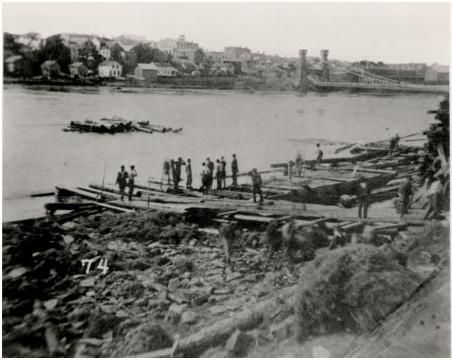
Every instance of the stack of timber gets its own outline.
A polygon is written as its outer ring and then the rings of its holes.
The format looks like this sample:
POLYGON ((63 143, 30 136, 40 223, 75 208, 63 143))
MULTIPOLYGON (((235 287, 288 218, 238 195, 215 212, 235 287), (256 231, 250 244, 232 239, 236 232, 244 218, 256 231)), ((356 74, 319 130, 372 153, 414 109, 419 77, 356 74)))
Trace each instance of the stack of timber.
POLYGON ((154 132, 167 133, 165 132, 179 133, 184 129, 182 128, 176 128, 174 129, 170 127, 165 127, 161 125, 154 124, 150 124, 150 122, 148 121, 139 121, 135 123, 134 122, 134 126, 137 131, 152 132, 150 133, 154 132))
POLYGON ((87 119, 83 122, 71 121, 69 126, 62 131, 90 132, 105 134, 105 133, 110 134, 121 133, 133 131, 132 121, 116 121, 112 119, 102 119, 99 121, 95 121, 87 119))
POLYGON ((179 133, 184 129, 180 128, 173 128, 149 123, 149 121, 143 122, 135 122, 118 116, 114 116, 110 118, 102 118, 98 121, 95 121, 87 119, 83 122, 75 121, 71 121, 69 126, 63 129, 63 131, 90 132, 105 134, 106 133, 111 134, 129 132, 137 131, 138 132, 143 132, 151 134, 155 132, 164 133, 170 132, 171 133, 179 133))

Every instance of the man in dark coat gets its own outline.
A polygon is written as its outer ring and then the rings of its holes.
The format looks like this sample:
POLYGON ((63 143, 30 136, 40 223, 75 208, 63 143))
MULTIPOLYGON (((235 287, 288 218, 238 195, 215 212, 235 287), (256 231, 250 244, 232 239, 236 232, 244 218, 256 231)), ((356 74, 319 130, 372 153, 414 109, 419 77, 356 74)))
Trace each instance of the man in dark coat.
POLYGON ((231 163, 232 180, 232 184, 233 186, 237 186, 237 175, 239 171, 238 166, 237 157, 236 159, 236 154, 233 154, 233 159, 231 163))
POLYGON ((211 190, 212 188, 214 172, 214 168, 215 168, 214 162, 211 161, 209 157, 206 160, 206 165, 210 171, 208 181, 208 189, 211 190))
POLYGON ((259 203, 262 204, 263 202, 263 197, 261 188, 262 184, 262 179, 256 168, 255 168, 251 171, 250 175, 252 179, 252 188, 253 198, 253 202, 256 203, 256 194, 259 194, 260 198, 260 199, 259 203))
POLYGON ((186 187, 188 190, 192 190, 192 172, 191 163, 191 159, 187 159, 186 168, 186 176, 187 178, 186 183, 186 187))
POLYGON ((119 172, 118 172, 116 180, 116 184, 118 184, 120 193, 121 195, 121 201, 123 200, 125 193, 125 187, 127 186, 128 174, 125 170, 125 166, 123 165, 122 165, 119 172))
POLYGON ((359 218, 367 218, 367 214, 369 203, 369 196, 371 192, 370 188, 366 179, 367 178, 361 177, 359 182, 357 185, 357 193, 359 205, 358 208, 358 214, 359 218))

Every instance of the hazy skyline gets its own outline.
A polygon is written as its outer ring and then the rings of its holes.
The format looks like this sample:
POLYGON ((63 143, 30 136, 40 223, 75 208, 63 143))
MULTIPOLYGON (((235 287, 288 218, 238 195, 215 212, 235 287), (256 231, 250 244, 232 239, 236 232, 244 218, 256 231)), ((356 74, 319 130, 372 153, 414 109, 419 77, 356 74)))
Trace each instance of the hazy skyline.
POLYGON ((94 34, 110 37, 126 34, 140 35, 155 41, 184 34, 188 40, 197 42, 205 50, 221 50, 226 46, 248 46, 252 51, 296 57, 300 48, 307 48, 309 56, 318 56, 321 48, 329 49, 331 58, 354 61, 363 59, 396 63, 403 62, 449 63, 449 3, 443 3, 156 3, 3 3, 3 31, 15 33, 37 32, 45 36, 66 32, 94 34))

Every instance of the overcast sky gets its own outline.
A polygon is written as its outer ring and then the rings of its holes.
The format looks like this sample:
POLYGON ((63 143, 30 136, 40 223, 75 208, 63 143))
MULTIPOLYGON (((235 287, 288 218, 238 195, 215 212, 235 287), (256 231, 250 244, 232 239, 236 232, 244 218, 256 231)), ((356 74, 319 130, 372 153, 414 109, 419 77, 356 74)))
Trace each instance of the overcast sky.
POLYGON ((406 62, 449 63, 449 3, 295 3, 136 3, 132 4, 118 3, 53 3, 41 4, 19 3, 3 4, 3 31, 18 33, 36 31, 45 36, 63 32, 90 33, 109 37, 124 34, 135 34, 157 41, 163 38, 185 34, 187 39, 197 42, 202 48, 210 50, 222 50, 224 46, 246 46, 255 51, 296 57, 300 48, 308 48, 308 55, 317 56, 322 48, 330 49, 330 58, 345 60, 359 60, 364 59, 388 62, 406 62))

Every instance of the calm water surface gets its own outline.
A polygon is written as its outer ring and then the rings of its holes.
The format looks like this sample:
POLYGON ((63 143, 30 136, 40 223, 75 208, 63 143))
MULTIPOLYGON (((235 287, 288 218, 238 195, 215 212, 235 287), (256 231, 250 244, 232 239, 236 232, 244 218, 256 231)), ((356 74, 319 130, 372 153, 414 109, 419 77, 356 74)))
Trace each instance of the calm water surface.
MULTIPOLYGON (((161 178, 163 159, 180 156, 192 159, 195 179, 200 171, 201 163, 208 156, 215 159, 224 154, 229 166, 232 153, 237 153, 241 171, 253 168, 268 169, 271 163, 294 158, 299 151, 308 159, 314 156, 315 138, 336 141, 366 141, 384 139, 397 132, 402 135, 425 129, 432 117, 425 112, 436 107, 442 97, 433 95, 401 95, 389 96, 333 94, 324 95, 312 94, 302 96, 295 94, 249 94, 220 92, 211 94, 184 92, 113 93, 107 88, 91 90, 76 89, 70 93, 5 85, 3 97, 3 220, 16 217, 18 213, 24 214, 32 208, 26 195, 32 192, 52 189, 56 184, 81 185, 100 183, 106 166, 106 183, 113 183, 119 166, 134 164, 139 172, 139 182, 146 183, 148 177, 161 178), (110 135, 65 132, 61 130, 72 121, 80 121, 86 118, 95 119, 114 115, 174 127, 183 127, 183 134, 156 134, 134 133, 110 135)), ((335 147, 325 145, 326 157, 335 147)))

